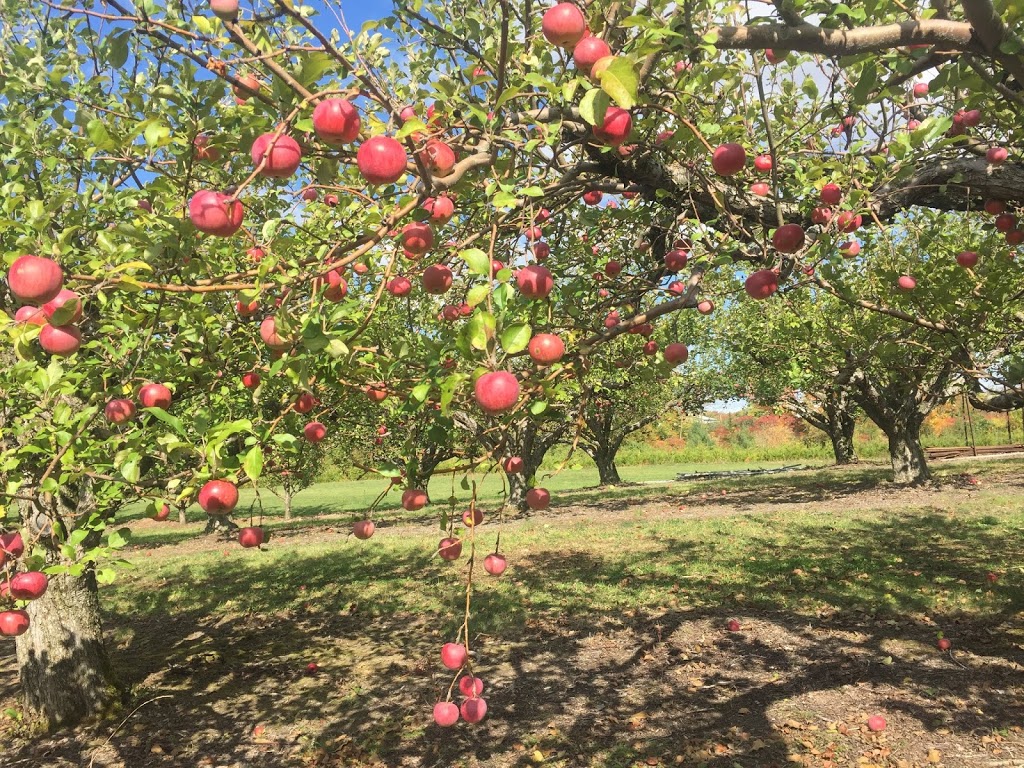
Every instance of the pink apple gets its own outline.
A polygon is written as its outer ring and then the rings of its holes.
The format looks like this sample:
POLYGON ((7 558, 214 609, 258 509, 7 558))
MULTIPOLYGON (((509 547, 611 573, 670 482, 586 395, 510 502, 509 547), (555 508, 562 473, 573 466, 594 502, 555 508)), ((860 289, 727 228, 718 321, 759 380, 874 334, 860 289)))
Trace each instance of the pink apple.
POLYGON ((577 42, 573 49, 573 58, 576 68, 585 74, 591 75, 595 65, 602 59, 611 56, 611 49, 605 41, 595 36, 585 36, 577 42))
POLYGON ((524 470, 525 464, 522 458, 518 456, 513 456, 505 459, 503 466, 504 471, 509 474, 519 474, 524 470))
POLYGON ((442 646, 441 653, 441 659, 443 664, 447 669, 454 670, 459 670, 465 665, 468 658, 467 650, 463 644, 455 643, 446 643, 442 646))
POLYGON ((730 176, 736 174, 744 168, 746 161, 746 151, 741 145, 734 143, 725 143, 716 148, 712 157, 712 166, 717 173, 724 176, 730 176))
POLYGON ((841 255, 847 258, 852 258, 856 256, 860 253, 861 249, 860 243, 854 239, 850 241, 847 241, 839 245, 839 248, 841 255))
POLYGON ((464 720, 468 723, 477 723, 483 720, 487 711, 487 704, 485 699, 476 697, 465 699, 460 707, 460 712, 464 720))
POLYGON ((305 414, 310 412, 318 404, 318 400, 310 393, 301 393, 297 399, 295 405, 295 410, 299 413, 305 414))
POLYGON ((433 717, 436 724, 442 727, 451 727, 458 721, 460 714, 458 706, 452 702, 439 702, 434 705, 433 712, 433 717))
POLYGON ((265 535, 262 527, 244 527, 239 530, 238 539, 241 546, 245 548, 254 548, 259 547, 263 544, 265 535))
POLYGON ((838 205, 842 198, 842 191, 840 187, 833 183, 827 183, 822 188, 820 192, 820 200, 827 205, 838 205))
POLYGON ((301 164, 302 152, 300 146, 295 140, 286 134, 278 135, 272 131, 259 136, 254 142, 251 149, 251 156, 254 166, 261 167, 258 173, 263 176, 271 178, 287 178, 293 175, 301 164))
POLYGON ((107 420, 115 424, 122 424, 130 420, 135 415, 136 409, 134 404, 131 400, 125 399, 115 399, 108 402, 104 409, 104 414, 107 420))
POLYGON ((239 497, 238 489, 234 484, 223 480, 209 480, 201 489, 198 496, 198 502, 201 508, 209 515, 220 515, 229 513, 236 507, 239 497))
POLYGON ((503 574, 507 567, 507 562, 505 556, 495 553, 491 553, 484 560, 484 568, 487 573, 493 576, 499 576, 503 574))
POLYGON ((14 261, 8 271, 8 284, 15 297, 21 301, 33 304, 44 304, 56 298, 63 287, 63 273, 60 266, 53 259, 31 255, 23 255, 14 261))
POLYGON ((312 117, 314 131, 322 140, 331 145, 338 145, 352 142, 357 138, 360 130, 361 123, 358 111, 349 101, 339 98, 330 98, 321 102, 315 107, 312 117))
POLYGON ((797 224, 786 224, 777 228, 774 233, 772 238, 773 246, 782 253, 794 253, 800 250, 803 246, 805 242, 805 236, 803 228, 797 224))
POLYGON ((144 407, 157 407, 166 410, 170 407, 173 397, 170 389, 163 384, 150 382, 140 388, 139 395, 139 400, 144 407))
POLYGON ((520 292, 529 299, 542 299, 547 297, 553 288, 553 278, 551 272, 545 267, 538 265, 529 265, 519 270, 516 275, 516 282, 520 292))
POLYGON ((912 276, 906 275, 901 275, 896 283, 899 290, 906 292, 912 291, 916 286, 916 281, 912 276))
POLYGON ((986 153, 986 158, 987 162, 993 165, 1002 165, 1008 158, 1008 152, 1006 148, 1002 147, 990 147, 986 153))
POLYGON ((410 280, 403 276, 396 276, 386 285, 386 290, 393 295, 399 297, 405 296, 409 294, 412 288, 412 284, 410 280))
POLYGON ((355 523, 353 527, 353 533, 356 538, 362 540, 370 539, 375 531, 375 525, 372 520, 366 519, 355 523))
POLYGON ((303 431, 305 439, 312 443, 317 443, 321 441, 326 437, 327 431, 325 425, 317 421, 307 423, 304 427, 303 431))
POLYGON ((750 185, 750 190, 753 195, 766 197, 770 195, 771 189, 770 185, 765 182, 755 182, 750 185))
POLYGON ((771 155, 765 154, 755 156, 754 161, 754 165, 756 170, 764 172, 770 171, 773 166, 773 160, 771 155))
POLYGON ((526 497, 527 506, 533 510, 543 510, 548 508, 550 504, 550 494, 545 488, 532 488, 527 491, 526 497))
POLYGON ((745 281, 744 289, 748 295, 755 299, 762 300, 768 298, 778 290, 778 276, 773 270, 767 269, 763 269, 752 273, 745 281))
POLYGON ((200 190, 190 199, 188 207, 190 220, 197 229, 207 234, 223 237, 227 237, 238 231, 242 224, 244 216, 244 209, 240 201, 232 200, 232 196, 211 190, 200 190))
POLYGON ((542 20, 542 31, 545 38, 553 45, 566 49, 573 48, 584 36, 587 30, 586 21, 582 13, 576 5, 567 2, 557 4, 546 11, 542 20))
POLYGON ((886 729, 887 725, 886 719, 882 716, 876 715, 869 718, 867 724, 870 731, 876 732, 880 732, 886 729))
POLYGON ((533 336, 530 340, 528 346, 528 354, 534 362, 543 365, 551 365, 560 361, 565 353, 565 344, 557 334, 544 333, 533 336))
POLYGON ((463 546, 461 540, 450 537, 446 537, 439 542, 438 549, 439 556, 443 559, 449 561, 457 560, 461 555, 463 546))
POLYGON ((493 414, 502 413, 512 409, 518 402, 520 394, 520 383, 513 373, 505 371, 492 371, 484 374, 478 378, 474 384, 474 395, 477 403, 486 413, 493 414))
POLYGON ((395 139, 387 136, 374 136, 361 144, 357 153, 357 165, 360 172, 366 181, 371 184, 389 184, 398 181, 405 172, 407 164, 407 156, 403 145, 395 139))
POLYGON ((435 295, 441 295, 448 291, 451 287, 453 279, 452 271, 446 265, 440 264, 436 264, 427 268, 423 273, 421 277, 421 282, 426 292, 435 295))

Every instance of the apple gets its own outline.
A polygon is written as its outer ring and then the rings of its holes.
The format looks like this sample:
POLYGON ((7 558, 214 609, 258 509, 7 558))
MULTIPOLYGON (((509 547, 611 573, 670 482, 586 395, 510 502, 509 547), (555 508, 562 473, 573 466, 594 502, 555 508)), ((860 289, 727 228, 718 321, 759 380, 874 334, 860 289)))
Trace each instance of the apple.
POLYGON ((869 718, 867 724, 870 731, 877 732, 885 730, 887 725, 886 719, 882 716, 876 715, 869 718))
POLYGON ((305 439, 312 443, 317 443, 321 441, 326 437, 327 431, 325 425, 317 421, 306 423, 303 430, 305 439))
POLYGON ((750 185, 750 189, 751 193, 757 196, 763 196, 765 197, 770 195, 771 189, 769 184, 765 182, 755 182, 750 185))
POLYGON ((735 619, 730 619, 727 623, 726 627, 728 631, 733 632, 737 632, 741 630, 741 626, 739 621, 735 619))
POLYGON ((315 662, 309 662, 306 666, 306 670, 307 674, 316 674, 319 670, 319 665, 315 662))
POLYGON ((443 664, 447 669, 454 670, 459 670, 464 666, 468 658, 467 650, 463 644, 455 643, 446 643, 442 646, 441 653, 441 659, 443 664))
POLYGON ((462 694, 467 697, 472 697, 479 696, 484 691, 484 684, 481 679, 470 675, 465 675, 459 681, 459 689, 462 694))
POLYGON ((550 504, 550 494, 545 488, 530 488, 526 494, 526 498, 527 506, 533 510, 544 510, 548 508, 550 504))
POLYGON ((500 260, 494 259, 491 262, 491 276, 495 275, 506 267, 500 260))
POLYGON ((292 176, 297 170, 301 162, 302 152, 298 143, 292 138, 286 134, 279 135, 273 132, 269 132, 261 135, 255 140, 251 148, 251 156, 253 164, 258 167, 262 164, 262 168, 258 171, 259 175, 272 178, 286 178, 292 176))
POLYGON ((984 204, 984 210, 988 213, 995 216, 1005 212, 1006 208, 1006 204, 1005 201, 994 199, 987 199, 984 204))
MULTIPOLYGON (((986 579, 989 583, 993 584, 997 582, 999 577, 997 573, 993 572, 988 572, 986 575, 986 579)), ((0 541, 2 541, 2 537, 0 537, 0 541)))
POLYGON ((238 78, 239 85, 233 86, 233 92, 236 98, 237 103, 243 104, 257 92, 260 90, 261 82, 253 75, 249 74, 238 78))
POLYGON ((246 304, 241 301, 236 302, 236 309, 241 318, 251 318, 259 311, 259 302, 255 300, 247 304, 246 304))
POLYGON ((802 226, 795 224, 786 224, 777 228, 774 233, 772 239, 773 245, 779 252, 788 254, 797 252, 804 246, 805 240, 805 235, 802 226))
MULTIPOLYGON (((59 325, 79 322, 83 315, 83 302, 80 296, 74 292, 66 289, 61 289, 53 299, 43 304, 42 309, 48 322, 59 325), (68 305, 68 311, 72 313, 70 317, 62 316, 64 323, 54 323, 54 316, 56 311, 68 305)), ((60 315, 66 315, 65 311, 60 315)))
POLYGON ((244 527, 239 530, 238 539, 241 546, 245 548, 254 548, 259 547, 263 544, 265 535, 262 527, 244 527))
POLYGON ((341 274, 341 270, 330 270, 326 275, 328 284, 323 296, 328 300, 334 302, 338 302, 344 299, 348 293, 348 284, 341 274))
POLYGON ((656 354, 658 350, 658 346, 657 341, 651 340, 644 343, 642 350, 643 354, 648 356, 652 356, 656 354))
POLYGON ((1024 230, 1014 229, 1005 233, 1006 242, 1011 245, 1019 245, 1024 243, 1024 230))
POLYGON ((441 178, 451 175, 454 170, 457 160, 454 150, 446 143, 436 139, 432 139, 427 142, 424 150, 420 152, 419 156, 422 163, 429 168, 432 174, 441 178))
POLYGON ((265 344, 272 350, 281 351, 288 349, 292 344, 291 340, 281 335, 277 328, 277 322, 275 316, 269 315, 261 322, 260 329, 260 335, 265 344))
POLYGON ((417 511, 423 508, 428 502, 427 494, 424 490, 416 488, 410 488, 403 492, 401 500, 402 507, 408 511, 417 511))
POLYGON ((211 190, 200 190, 190 199, 188 207, 190 220, 197 229, 207 234, 224 237, 232 236, 241 226, 245 215, 242 203, 228 195, 211 190))
POLYGON ((29 627, 29 617, 26 611, 22 610, 8 610, 0 612, 0 635, 10 637, 16 637, 25 633, 29 627))
POLYGON ((839 248, 841 255, 847 258, 852 258, 856 256, 860 253, 861 247, 859 242, 855 240, 847 241, 839 245, 839 248))
POLYGON ((318 190, 312 187, 307 187, 302 191, 301 195, 301 199, 308 202, 316 201, 318 197, 318 190))
POLYGON ((913 85, 912 91, 914 96, 918 98, 922 98, 928 95, 929 91, 929 87, 928 83, 918 82, 913 85))
POLYGON ((454 214, 454 201, 448 196, 428 198, 424 203, 423 208, 429 213, 431 221, 439 225, 444 225, 451 219, 454 214))
POLYGON ((559 3, 546 11, 542 20, 542 32, 547 41, 553 45, 566 49, 573 48, 584 36, 587 30, 586 21, 582 13, 577 6, 571 3, 559 3))
POLYGON ((748 295, 755 299, 762 300, 768 298, 778 290, 778 276, 773 270, 767 269, 763 269, 754 272, 748 276, 745 282, 744 288, 748 295))
POLYGON ((531 245, 531 249, 535 259, 540 262, 544 261, 549 257, 551 250, 549 245, 544 242, 537 242, 531 245))
POLYGON ((0 552, 13 559, 19 558, 24 552, 24 542, 20 533, 16 532, 7 533, 0 535, 0 552))
POLYGON ((56 298, 63 288, 63 273, 61 267, 52 259, 31 255, 23 255, 14 261, 8 271, 8 284, 13 295, 21 301, 34 304, 44 304, 56 298))
POLYGON ((522 458, 518 456, 513 456, 505 459, 503 466, 504 471, 509 474, 518 474, 524 471, 525 464, 522 458))
POLYGON ((331 98, 323 100, 315 107, 312 117, 314 130, 319 138, 329 145, 339 145, 352 142, 357 138, 361 127, 360 117, 358 111, 348 100, 340 98, 331 98))
POLYGON ((238 0, 210 0, 210 7, 213 13, 219 18, 226 21, 233 21, 238 17, 239 4, 238 0))
POLYGON ((665 265, 668 270, 672 272, 678 272, 684 269, 688 261, 688 255, 687 251, 679 248, 676 248, 667 252, 664 258, 665 265))
POLYGON ((493 576, 499 576, 503 574, 507 567, 507 562, 505 556, 495 553, 491 553, 484 560, 484 568, 487 573, 493 576))
POLYGON ((403 276, 397 276, 387 283, 386 290, 393 295, 397 297, 407 296, 410 292, 412 288, 412 284, 410 280, 403 276))
POLYGON ((940 638, 937 642, 937 648, 941 651, 947 651, 951 649, 952 644, 950 640, 946 638, 940 638))
POLYGON ((993 165, 1001 165, 1008 159, 1008 152, 1006 148, 1002 147, 990 147, 986 153, 986 158, 987 162, 993 165))
POLYGON ((538 241, 542 238, 543 232, 539 226, 530 226, 523 233, 524 238, 531 243, 538 241))
POLYGON ((754 166, 756 170, 764 172, 770 171, 773 166, 773 159, 771 155, 765 154, 755 156, 754 161, 754 166))
POLYGON ((844 211, 839 213, 836 220, 839 230, 844 233, 851 233, 857 230, 862 225, 862 216, 851 211, 844 211))
POLYGON ((60 326, 47 325, 42 327, 39 334, 39 343, 43 350, 51 355, 62 356, 72 355, 80 349, 82 338, 81 332, 76 326, 68 324, 60 326))
POLYGON ((366 181, 371 184, 389 184, 398 181, 406 171, 407 159, 406 151, 401 143, 393 138, 381 135, 372 137, 361 144, 357 153, 357 165, 360 172, 366 181))
POLYGON ((433 717, 436 724, 442 727, 451 727, 458 721, 460 714, 459 708, 454 702, 439 702, 434 705, 433 712, 433 717))
POLYGON ((237 504, 239 496, 237 486, 225 480, 210 480, 203 485, 198 496, 198 502, 201 508, 210 515, 229 514, 237 504))
POLYGON ((1016 226, 1016 218, 1014 214, 1008 213, 1002 213, 995 218, 995 228, 1001 232, 1007 232, 1013 230, 1016 226))
POLYGON ((693 66, 691 62, 686 60, 677 61, 674 65, 674 71, 677 75, 681 75, 684 72, 691 71, 693 66))
POLYGON ((312 411, 318 402, 318 401, 311 393, 301 393, 297 399, 294 407, 297 412, 304 414, 312 411))
POLYGON ((822 206, 813 208, 811 216, 812 223, 819 225, 826 225, 831 220, 832 212, 830 208, 822 206))
POLYGON ((688 358, 688 348, 683 343, 671 343, 666 346, 664 352, 665 360, 673 365, 685 362, 688 358))
POLYGON ((528 354, 535 363, 542 365, 551 365, 560 361, 565 354, 565 344, 557 334, 544 333, 533 336, 530 340, 528 346, 528 354))
POLYGON ((921 125, 921 121, 914 119, 912 119, 907 122, 907 131, 912 132, 917 130, 921 125))
POLYGON ((611 49, 605 41, 595 36, 586 36, 579 40, 573 48, 573 58, 576 68, 587 75, 591 75, 594 68, 598 61, 611 55, 611 49))
POLYGON ((981 110, 974 109, 970 110, 962 111, 962 117, 963 125, 970 127, 977 127, 981 122, 981 110))
POLYGON ((207 162, 217 162, 221 156, 220 150, 214 146, 210 146, 210 137, 206 134, 199 134, 193 139, 194 155, 197 160, 207 162))
POLYGON ((697 305, 697 309, 700 314, 705 315, 709 315, 713 312, 715 307, 714 303, 710 300, 701 300, 697 305))
POLYGON ((916 280, 911 276, 907 275, 903 275, 898 278, 897 285, 898 289, 905 292, 912 291, 916 286, 916 280))
POLYGON ((44 311, 39 307, 26 305, 19 308, 15 314, 15 322, 21 324, 30 324, 40 326, 47 325, 47 320, 44 311))
POLYGON ((604 272, 607 277, 611 278, 615 277, 621 273, 622 269, 621 263, 616 260, 610 260, 605 266, 604 272))
POLYGON ((457 560, 461 555, 463 546, 461 540, 450 537, 446 537, 439 542, 438 551, 440 557, 445 560, 450 561, 457 560))
POLYGON ((422 284, 427 293, 435 295, 443 294, 449 290, 452 284, 453 279, 453 275, 451 271, 446 265, 440 264, 436 264, 427 268, 423 273, 421 277, 422 284))
POLYGON ((976 252, 968 251, 962 251, 955 257, 958 264, 964 268, 972 268, 977 264, 979 257, 976 252))
POLYGON ((254 263, 260 263, 265 256, 265 250, 257 246, 251 248, 246 251, 246 256, 254 263))
POLYGON ((603 198, 603 193, 599 190, 589 190, 583 194, 582 198, 585 204, 589 206, 595 206, 599 204, 603 198))
POLYGON ((403 226, 402 235, 402 240, 403 246, 406 250, 419 256, 424 254, 433 246, 433 232, 429 224, 422 222, 412 222, 403 226))
POLYGON ((719 175, 728 176, 734 175, 744 168, 746 161, 746 151, 741 145, 734 143, 725 143, 715 149, 712 158, 712 166, 719 175))
POLYGON ((169 505, 165 503, 162 503, 158 510, 156 507, 156 502, 153 503, 154 510, 153 514, 149 515, 149 518, 155 521, 164 521, 168 519, 170 515, 171 509, 169 505))
POLYGON ((776 51, 768 47, 764 52, 766 61, 772 65, 776 65, 786 59, 790 52, 785 50, 776 51))
POLYGON ((324 196, 324 204, 330 207, 336 207, 339 203, 339 198, 336 194, 330 193, 324 196))
POLYGON ((483 720, 487 711, 487 704, 485 699, 476 697, 464 699, 460 707, 460 712, 464 720, 468 723, 474 724, 483 720))
POLYGON ((468 527, 474 527, 481 524, 484 518, 483 512, 479 508, 475 508, 472 510, 467 510, 463 513, 462 518, 463 524, 468 527))
POLYGON ((493 371, 481 375, 474 383, 474 396, 477 403, 482 410, 489 414, 499 414, 512 409, 518 402, 520 395, 520 384, 515 375, 507 371, 493 371))
POLYGON ((113 399, 107 403, 104 409, 105 418, 109 421, 115 424, 122 424, 130 420, 135 415, 136 409, 134 404, 131 400, 125 399, 113 399))
POLYGON ((827 205, 838 205, 842 198, 843 193, 840 187, 833 183, 827 183, 822 188, 820 192, 820 200, 827 205))
POLYGON ((369 539, 375 533, 375 525, 372 520, 367 519, 367 520, 358 521, 353 526, 353 533, 357 539, 364 540, 369 539))
POLYGON ((167 410, 172 403, 172 394, 170 389, 163 384, 150 382, 143 386, 139 392, 139 400, 144 407, 157 407, 167 410))
POLYGON ((27 571, 16 575, 10 580, 9 591, 11 596, 17 600, 34 600, 40 598, 46 591, 48 584, 48 578, 44 573, 37 571, 27 571))
POLYGON ((519 270, 516 274, 516 282, 520 292, 529 299, 542 299, 547 297, 553 289, 553 278, 551 272, 545 267, 538 265, 529 265, 519 270))
POLYGON ((370 385, 365 388, 364 393, 369 401, 375 403, 379 403, 385 400, 388 396, 388 391, 382 383, 377 385, 370 385))

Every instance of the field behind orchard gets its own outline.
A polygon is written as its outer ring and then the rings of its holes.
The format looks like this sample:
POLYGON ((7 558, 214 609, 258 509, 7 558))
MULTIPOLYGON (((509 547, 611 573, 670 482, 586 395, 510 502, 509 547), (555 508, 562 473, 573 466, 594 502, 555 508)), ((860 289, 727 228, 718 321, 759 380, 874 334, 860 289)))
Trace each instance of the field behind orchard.
MULTIPOLYGON (((109 720, 27 743, 28 729, 18 722, 14 663, 9 649, 3 659, 5 768, 196 766, 712 766, 1008 766, 1024 764, 1024 513, 1020 506, 1024 460, 941 463, 935 485, 914 489, 892 487, 881 465, 700 482, 666 483, 680 467, 623 468, 627 479, 647 482, 611 489, 588 488, 596 479, 583 469, 549 480, 556 502, 550 511, 507 520, 499 527, 510 570, 497 580, 475 569, 471 632, 474 670, 485 682, 489 713, 482 724, 443 730, 431 723, 431 707, 452 681, 437 655, 463 618, 466 557, 451 565, 432 556, 439 534, 435 515, 385 508, 373 539, 358 542, 348 532, 380 482, 319 485, 297 496, 295 520, 285 525, 278 504, 266 504, 271 540, 262 552, 202 534, 198 515, 187 526, 136 519, 129 560, 147 567, 127 571, 102 593, 115 666, 134 685, 131 703, 109 720), (865 724, 876 713, 887 718, 886 730, 873 734, 865 724), (952 641, 949 652, 935 647, 940 636, 952 641)), ((491 515, 475 535, 479 554, 493 549, 500 523, 491 515)))

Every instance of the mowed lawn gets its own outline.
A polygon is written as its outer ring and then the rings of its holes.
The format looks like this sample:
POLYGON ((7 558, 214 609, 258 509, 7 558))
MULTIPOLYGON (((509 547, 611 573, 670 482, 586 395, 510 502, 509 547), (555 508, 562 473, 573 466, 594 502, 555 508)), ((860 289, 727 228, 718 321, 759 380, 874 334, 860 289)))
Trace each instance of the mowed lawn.
MULTIPOLYGON (((668 766, 1014 766, 1024 759, 1024 510, 1024 460, 937 464, 938 482, 921 490, 893 488, 883 467, 816 470, 785 475, 594 489, 561 475, 550 511, 503 521, 490 515, 454 565, 433 555, 442 531, 422 513, 385 512, 374 538, 362 542, 349 535, 349 521, 358 518, 357 483, 314 488, 298 496, 296 520, 286 527, 274 516, 275 534, 263 551, 244 550, 231 541, 174 532, 199 526, 138 520, 128 559, 137 565, 102 593, 115 664, 135 685, 128 709, 111 721, 25 747, 16 756, 30 766, 166 766, 668 766), (482 573, 477 556, 469 626, 474 671, 485 681, 489 715, 480 725, 439 729, 431 721, 431 708, 454 681, 438 654, 464 621, 469 551, 493 552, 498 534, 510 568, 500 579, 482 573), (876 713, 887 718, 887 730, 873 734, 865 724, 876 713), (935 647, 940 636, 953 641, 950 652, 935 647), (115 734, 113 726, 141 705, 115 734)), ((665 467, 623 471, 626 478, 665 479, 665 467)))

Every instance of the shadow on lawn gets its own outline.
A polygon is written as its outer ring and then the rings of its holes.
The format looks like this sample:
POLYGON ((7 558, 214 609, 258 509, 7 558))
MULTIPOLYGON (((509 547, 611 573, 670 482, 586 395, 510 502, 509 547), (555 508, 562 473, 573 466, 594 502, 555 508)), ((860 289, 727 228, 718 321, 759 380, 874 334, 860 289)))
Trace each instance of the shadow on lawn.
MULTIPOLYGON (((690 749, 707 768, 785 765, 791 749, 773 725, 779 705, 793 698, 863 685, 855 710, 837 712, 856 730, 859 714, 877 706, 928 731, 987 732, 1024 722, 1023 624, 1024 594, 1014 576, 987 585, 984 573, 1001 570, 1024 556, 1024 536, 999 534, 983 519, 918 512, 835 530, 790 522, 785 549, 765 539, 732 550, 695 533, 603 559, 583 551, 538 550, 499 580, 487 580, 474 598, 474 642, 491 714, 483 724, 443 731, 430 723, 430 707, 451 680, 437 662, 438 647, 453 636, 457 621, 429 601, 459 611, 458 573, 420 551, 343 547, 326 555, 263 563, 251 558, 218 562, 198 578, 186 565, 177 582, 191 585, 187 605, 171 604, 166 589, 139 595, 132 615, 114 620, 129 636, 113 653, 115 662, 137 685, 137 702, 163 694, 172 696, 143 708, 105 747, 131 768, 183 764, 287 766, 296 765, 457 766, 471 754, 488 766, 530 766, 533 749, 552 750, 573 765, 632 766, 636 761, 658 756, 667 764, 690 749), (960 581, 986 592, 993 612, 983 618, 936 610, 925 591, 960 581), (933 649, 939 629, 970 659, 962 666, 933 649), (693 564, 713 562, 725 577, 716 582, 690 579, 693 564), (601 601, 604 588, 614 588, 625 605, 596 609, 580 601, 601 601), (404 599, 427 583, 427 608, 404 599), (745 631, 723 632, 723 623, 739 615, 745 631), (267 723, 267 737, 253 739, 253 726, 267 723), (309 659, 321 664, 316 676, 303 673, 309 659), (793 606, 832 605, 833 609, 793 611, 793 606), (384 587, 366 600, 368 585, 384 587), (303 741, 291 730, 301 722, 303 741)), ((18 756, 41 768, 57 757, 88 763, 88 746, 66 740, 27 747, 18 756)))

